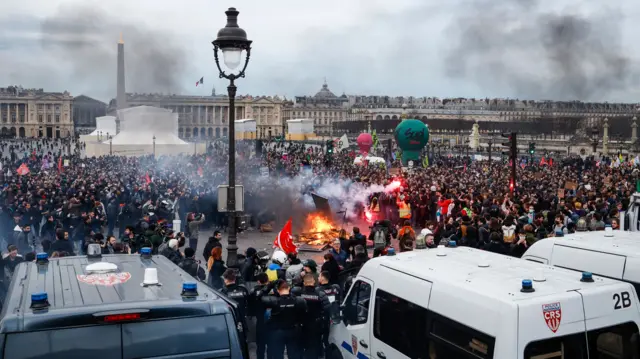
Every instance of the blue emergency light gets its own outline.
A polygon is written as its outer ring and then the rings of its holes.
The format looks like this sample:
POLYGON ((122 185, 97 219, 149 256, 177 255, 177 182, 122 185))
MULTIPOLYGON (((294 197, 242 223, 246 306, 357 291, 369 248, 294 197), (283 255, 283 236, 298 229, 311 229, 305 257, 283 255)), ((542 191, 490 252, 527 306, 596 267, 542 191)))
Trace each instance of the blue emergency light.
POLYGON ((48 254, 46 253, 37 253, 36 256, 36 264, 44 264, 48 263, 48 254))
POLYGON ((197 297, 198 295, 197 288, 197 284, 193 282, 184 282, 183 285, 181 296, 186 297, 197 297))
POLYGON ((448 243, 448 247, 453 248, 457 247, 457 242, 454 240, 450 240, 448 243))
POLYGON ((395 250, 394 248, 390 248, 388 249, 387 250, 387 256, 394 256, 396 255, 395 250))
POLYGON ((39 293, 35 293, 31 295, 31 303, 30 308, 35 310, 44 309, 50 306, 49 302, 48 301, 48 296, 46 292, 41 292, 39 293))
POLYGON ((526 293, 530 293, 535 291, 535 289, 533 287, 532 281, 528 279, 524 279, 526 280, 522 280, 522 285, 521 292, 526 293))
POLYGON ((144 247, 140 249, 140 253, 141 257, 143 257, 150 258, 152 254, 152 249, 148 247, 144 247))
POLYGON ((582 278, 579 280, 582 282, 586 282, 591 283, 589 282, 594 282, 594 280, 591 272, 583 272, 582 274, 582 278))

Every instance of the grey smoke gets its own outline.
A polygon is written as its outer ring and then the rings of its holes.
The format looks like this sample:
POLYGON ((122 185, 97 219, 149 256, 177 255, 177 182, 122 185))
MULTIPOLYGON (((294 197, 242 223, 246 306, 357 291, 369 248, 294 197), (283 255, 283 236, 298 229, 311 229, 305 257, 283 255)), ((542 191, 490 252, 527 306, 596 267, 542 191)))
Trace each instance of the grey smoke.
POLYGON ((123 22, 107 13, 91 6, 62 6, 54 15, 43 20, 40 26, 41 35, 40 43, 49 61, 42 61, 42 66, 52 66, 51 71, 56 71, 55 66, 69 66, 72 72, 72 82, 90 84, 89 88, 98 90, 91 92, 101 95, 103 99, 116 97, 116 57, 119 34, 123 34, 125 45, 125 59, 127 92, 181 93, 186 83, 185 76, 189 68, 189 54, 186 47, 170 34, 165 32, 147 28, 143 25, 123 22))
POLYGON ((453 39, 452 46, 445 59, 448 75, 455 78, 463 78, 477 82, 480 87, 494 87, 497 82, 506 85, 517 97, 531 99, 593 100, 597 101, 615 92, 623 91, 638 83, 639 77, 638 64, 621 44, 621 25, 624 13, 603 6, 590 13, 574 8, 559 13, 545 7, 550 2, 533 0, 518 0, 496 1, 485 0, 470 2, 460 8, 461 14, 454 17, 446 34, 453 39))

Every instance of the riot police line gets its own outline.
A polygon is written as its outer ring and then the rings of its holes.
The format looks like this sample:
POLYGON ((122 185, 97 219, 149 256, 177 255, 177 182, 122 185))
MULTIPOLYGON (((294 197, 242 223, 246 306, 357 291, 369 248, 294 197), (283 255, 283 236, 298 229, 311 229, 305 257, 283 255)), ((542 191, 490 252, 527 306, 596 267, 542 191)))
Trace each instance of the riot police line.
MULTIPOLYGON (((253 252, 248 250, 248 256, 241 258, 238 267, 227 269, 223 275, 224 285, 220 292, 237 302, 239 315, 244 317, 242 331, 247 341, 256 343, 256 359, 283 359, 285 351, 289 359, 329 358, 328 345, 328 337, 331 321, 339 320, 339 305, 343 292, 340 284, 331 284, 330 273, 325 271, 318 273, 316 262, 310 259, 300 263, 295 254, 287 255, 277 249, 271 257, 266 251, 253 252)), ((351 276, 357 275, 357 271, 352 271, 351 276)))

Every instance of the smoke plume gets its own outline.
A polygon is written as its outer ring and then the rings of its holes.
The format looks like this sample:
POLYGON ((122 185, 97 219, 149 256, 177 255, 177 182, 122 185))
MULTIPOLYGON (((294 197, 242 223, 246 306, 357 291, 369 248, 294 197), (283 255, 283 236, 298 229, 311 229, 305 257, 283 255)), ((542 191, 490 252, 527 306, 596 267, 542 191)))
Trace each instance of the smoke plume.
POLYGON ((621 44, 621 25, 624 14, 611 8, 601 8, 594 12, 588 13, 572 6, 573 11, 553 12, 548 8, 549 2, 533 0, 518 0, 498 1, 484 0, 471 2, 459 8, 461 15, 455 16, 446 34, 453 39, 451 49, 444 58, 449 76, 474 80, 482 87, 494 87, 497 81, 503 83, 518 97, 531 99, 596 100, 616 92, 625 90, 638 83, 639 77, 638 65, 621 44))
POLYGON ((122 32, 125 44, 125 60, 127 92, 182 93, 183 74, 189 70, 188 55, 185 47, 170 34, 146 28, 142 25, 125 23, 94 7, 73 5, 61 7, 54 15, 43 20, 40 27, 41 37, 41 45, 46 55, 46 60, 41 61, 41 66, 52 66, 51 71, 59 71, 59 66, 69 66, 72 73, 72 82, 85 84, 85 88, 95 89, 92 93, 97 93, 108 98, 114 97, 116 92, 116 58, 118 37, 122 32))

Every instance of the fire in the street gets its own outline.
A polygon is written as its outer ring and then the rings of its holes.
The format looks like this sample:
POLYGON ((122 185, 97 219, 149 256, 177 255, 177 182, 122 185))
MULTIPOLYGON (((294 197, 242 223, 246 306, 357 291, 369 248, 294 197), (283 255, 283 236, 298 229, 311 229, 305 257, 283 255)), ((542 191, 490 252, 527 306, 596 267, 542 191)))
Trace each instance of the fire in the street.
POLYGON ((304 233, 302 233, 296 237, 296 241, 313 246, 323 246, 330 245, 334 239, 338 237, 338 230, 332 223, 332 222, 321 214, 314 213, 307 216, 304 233))
POLYGON ((309 230, 305 231, 311 233, 322 232, 326 232, 330 231, 334 229, 334 227, 328 219, 323 216, 319 214, 311 214, 307 217, 307 221, 309 225, 309 230))

